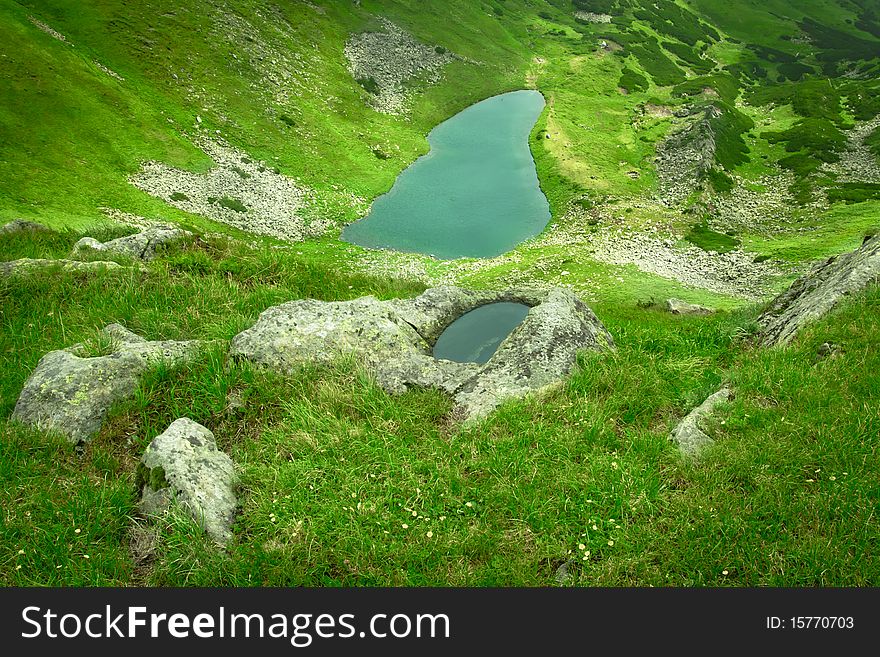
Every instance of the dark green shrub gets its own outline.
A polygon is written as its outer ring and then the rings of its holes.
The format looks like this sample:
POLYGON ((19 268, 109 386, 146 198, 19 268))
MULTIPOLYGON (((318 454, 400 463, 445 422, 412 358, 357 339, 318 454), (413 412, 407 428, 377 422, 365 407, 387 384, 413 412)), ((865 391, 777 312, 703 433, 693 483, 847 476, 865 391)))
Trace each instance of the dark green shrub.
POLYGON ((373 75, 365 78, 363 77, 356 79, 356 82, 362 87, 370 94, 376 95, 380 92, 380 88, 373 75))
POLYGON ((732 190, 734 186, 734 183, 733 179, 720 170, 714 168, 709 170, 708 177, 714 189, 719 192, 726 192, 732 190))
POLYGON ((632 92, 642 92, 647 90, 649 85, 648 81, 645 77, 633 70, 625 66, 621 72, 621 76, 618 82, 618 86, 632 92))
POLYGON ((708 227, 706 221, 693 225, 690 230, 683 239, 706 251, 711 251, 721 253, 726 253, 736 248, 740 244, 739 240, 725 234, 717 232, 708 227))
POLYGON ((219 200, 218 204, 222 207, 232 210, 236 212, 243 213, 247 212, 247 208, 240 200, 229 197, 224 197, 219 200))

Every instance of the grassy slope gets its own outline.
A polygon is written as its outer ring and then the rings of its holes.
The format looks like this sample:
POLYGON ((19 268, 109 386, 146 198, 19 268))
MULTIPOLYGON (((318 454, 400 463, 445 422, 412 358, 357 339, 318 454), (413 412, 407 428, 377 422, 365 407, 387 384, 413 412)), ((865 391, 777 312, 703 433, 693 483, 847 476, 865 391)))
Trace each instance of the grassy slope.
MULTIPOLYGON (((876 455, 870 439, 880 432, 877 404, 878 297, 874 291, 807 333, 789 350, 756 352, 743 345, 755 308, 705 319, 673 318, 634 302, 671 295, 728 308, 742 304, 625 267, 599 265, 577 250, 526 243, 505 259, 476 270, 463 266, 457 280, 479 287, 519 276, 583 289, 620 345, 617 357, 584 360, 585 370, 544 400, 510 404, 483 425, 465 431, 444 424, 449 400, 425 391, 390 399, 347 363, 284 380, 227 364, 222 344, 185 370, 154 372, 137 398, 114 410, 112 421, 80 457, 66 444, 2 423, 0 447, 0 584, 553 584, 556 567, 572 558, 575 584, 814 585, 877 584, 876 455), (242 504, 236 543, 227 556, 212 552, 187 522, 172 518, 161 526, 150 560, 137 558, 151 531, 135 523, 134 463, 151 438, 184 413, 208 425, 243 470, 242 504), (665 439, 670 425, 725 379, 735 383, 738 395, 713 428, 720 443, 699 468, 683 463, 665 439), (826 339, 844 347, 839 355, 814 365, 815 350, 826 339), (229 407, 229 391, 246 401, 241 408, 229 407)), ((277 3, 285 20, 267 19, 262 2, 209 3, 195 12, 170 2, 0 2, 0 72, 11 82, 0 104, 0 220, 21 216, 75 229, 36 239, 0 237, 0 258, 63 256, 105 205, 203 228, 219 228, 152 199, 124 182, 145 158, 203 171, 211 162, 188 142, 198 114, 208 129, 315 188, 327 212, 343 221, 347 191, 370 198, 390 187, 395 175, 427 147, 423 136, 434 124, 481 97, 522 86, 527 77, 550 101, 532 136, 535 160, 556 221, 576 195, 630 199, 653 189, 653 143, 671 127, 668 119, 634 120, 641 101, 676 102, 669 87, 657 87, 635 56, 595 55, 595 45, 607 28, 575 24, 567 4, 396 1, 323 4, 323 15, 301 3, 277 3), (373 26, 371 13, 385 14, 424 40, 488 63, 485 67, 454 64, 444 82, 419 95, 410 121, 371 112, 345 69, 340 50, 349 32, 373 26), (240 30, 214 33, 227 4, 270 45, 306 59, 287 103, 253 84, 267 72, 230 56, 248 45, 240 30), (647 76, 648 90, 623 96, 616 89, 624 65, 647 76), (52 25, 75 45, 59 43, 27 21, 30 14, 52 25), (391 160, 378 160, 369 148, 376 143, 400 146, 391 160), (124 76, 122 84, 96 68, 94 59, 124 76)), ((356 274, 362 251, 327 236, 285 251, 210 241, 166 254, 143 274, 53 275, 0 282, 0 417, 7 417, 28 374, 45 351, 96 338, 97 328, 117 320, 150 338, 230 338, 270 305, 306 295, 325 299, 416 294, 421 285, 356 274)), ((739 235, 748 249, 796 262, 856 247, 862 232, 876 225, 876 202, 837 206, 787 235, 739 235)), ((779 35, 796 33, 781 3, 751 3, 740 13, 715 0, 700 0, 691 4, 728 36, 790 51, 779 35)), ((810 16, 853 34, 846 11, 828 0, 800 3, 791 18, 810 16)), ((757 156, 782 157, 784 148, 756 134, 746 138, 754 157, 739 170, 748 179, 767 173, 757 156)), ((723 65, 753 56, 727 37, 709 50, 723 65)), ((786 130, 799 118, 783 105, 762 130, 786 130)), ((625 216, 633 226, 659 215, 649 204, 625 216)), ((637 25, 643 34, 667 39, 648 24, 637 25)))
MULTIPOLYGON (((878 582, 880 567, 871 544, 876 541, 878 408, 877 341, 880 337, 880 292, 873 290, 806 332, 791 349, 758 351, 744 343, 754 311, 691 319, 607 301, 594 308, 615 336, 620 351, 613 357, 584 357, 582 371, 545 398, 509 404, 478 427, 463 430, 444 423, 450 401, 436 392, 413 392, 397 398, 387 396, 349 362, 281 378, 227 362, 223 341, 183 370, 158 369, 146 378, 137 397, 116 407, 111 420, 81 456, 63 442, 6 424, 1 444, 0 582, 4 584, 201 584, 552 585, 557 567, 574 558, 572 583, 630 585, 864 585, 878 582), (242 510, 229 554, 216 553, 185 520, 172 517, 154 529, 129 520, 135 511, 134 468, 138 454, 171 420, 186 415, 208 426, 242 469, 242 510), (682 461, 666 436, 673 422, 726 379, 734 385, 738 397, 718 415, 713 431, 719 442, 698 467, 682 461), (824 340, 840 345, 836 356, 816 362, 815 352, 824 340), (144 562, 137 557, 149 542, 155 550, 144 562)), ((340 300, 371 293, 384 297, 414 294, 420 288, 315 270, 274 249, 256 250, 219 240, 169 252, 142 274, 112 272, 92 277, 49 274, 0 282, 3 330, 0 334, 0 364, 5 370, 0 400, 5 416, 27 375, 44 351, 95 337, 95 327, 117 320, 151 338, 230 338, 269 304, 303 295, 340 300)), ((34 241, 43 255, 63 253, 76 233, 34 241)), ((4 251, 25 251, 5 237, 4 251)))
POLYGON ((370 198, 389 188, 402 167, 426 150, 425 134, 438 122, 480 98, 516 87, 524 49, 499 21, 461 1, 443 6, 459 20, 446 21, 446 13, 403 2, 383 3, 385 15, 415 29, 462 56, 480 59, 486 66, 453 64, 445 80, 418 99, 411 120, 379 114, 366 107, 363 91, 346 71, 341 49, 349 34, 371 26, 370 3, 357 10, 349 3, 329 3, 322 14, 303 3, 281 3, 275 16, 256 2, 213 2, 191 9, 172 1, 120 3, 100 0, 85 4, 57 0, 1 4, 0 27, 4 51, 0 71, 13 82, 2 103, 4 137, 0 143, 4 185, 0 190, 0 218, 27 215, 52 225, 83 225, 100 216, 98 208, 105 205, 150 216, 183 217, 181 213, 129 186, 124 179, 147 158, 186 168, 203 171, 211 162, 184 138, 196 133, 196 115, 202 118, 201 130, 221 136, 317 190, 324 207, 338 219, 347 219, 338 188, 370 198), (269 76, 280 69, 249 55, 250 37, 269 48, 267 60, 282 52, 290 62, 291 78, 274 89, 269 76), (32 15, 65 35, 67 44, 53 39, 27 20, 32 15), (396 145, 394 158, 379 161, 370 149, 374 143, 396 145), (122 83, 97 69, 96 60, 126 78, 122 83), (283 114, 294 120, 293 128, 278 118, 283 114), (187 49, 177 47, 185 37, 187 49))

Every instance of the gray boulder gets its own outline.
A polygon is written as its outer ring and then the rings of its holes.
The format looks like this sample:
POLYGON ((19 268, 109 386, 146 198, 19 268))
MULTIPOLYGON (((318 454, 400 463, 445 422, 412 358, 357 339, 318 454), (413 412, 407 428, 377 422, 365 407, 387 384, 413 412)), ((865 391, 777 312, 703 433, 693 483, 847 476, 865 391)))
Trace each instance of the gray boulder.
POLYGON ((341 354, 352 354, 365 365, 374 367, 388 359, 428 353, 428 345, 412 326, 394 312, 388 304, 369 296, 345 302, 325 302, 309 299, 288 302, 268 309, 261 314, 256 324, 233 338, 229 353, 234 357, 242 357, 278 371, 289 372, 306 363, 329 363, 341 354))
POLYGON ((173 226, 160 225, 151 227, 132 235, 119 238, 102 243, 92 237, 85 237, 79 240, 73 247, 72 256, 78 256, 91 251, 104 251, 116 253, 136 259, 143 260, 150 260, 156 257, 157 248, 177 240, 192 236, 190 232, 173 226))
POLYGON ((24 275, 40 271, 57 269, 63 271, 88 272, 96 272, 120 268, 118 263, 106 261, 81 262, 73 260, 37 259, 23 258, 14 261, 0 262, 0 276, 24 275))
POLYGON ((701 305, 689 303, 679 299, 671 298, 666 300, 666 306, 669 313, 676 315, 701 315, 710 314, 715 311, 711 309, 701 305))
POLYGON ((111 324, 103 330, 113 346, 109 354, 91 357, 85 356, 83 344, 47 353, 40 361, 26 382, 14 409, 12 419, 41 429, 60 433, 73 443, 88 442, 100 429, 112 404, 133 395, 137 390, 141 377, 153 363, 162 361, 173 365, 182 363, 192 357, 200 347, 200 341, 147 341, 117 324, 111 324))
POLYGON ((589 307, 572 292, 562 288, 553 288, 540 303, 532 307, 523 322, 511 332, 488 362, 453 395, 459 409, 466 420, 483 418, 505 400, 524 396, 528 393, 544 389, 558 383, 568 375, 575 366, 577 353, 581 351, 612 351, 616 348, 612 337, 589 307))
POLYGON ((759 325, 758 344, 765 346, 783 345, 789 343, 802 327, 823 317, 847 296, 862 291, 870 284, 880 282, 880 234, 867 240, 855 251, 831 258, 815 267, 812 271, 798 279, 788 289, 773 300, 768 308, 757 320, 759 325))
POLYGON ((237 503, 235 492, 237 481, 234 465, 230 457, 218 449, 213 433, 203 426, 188 418, 180 418, 171 423, 165 432, 155 437, 148 446, 139 464, 137 485, 141 495, 139 508, 146 516, 164 513, 173 502, 177 503, 202 527, 215 542, 221 545, 227 544, 232 536, 231 528, 234 520, 237 503))
POLYGON ((700 423, 703 419, 712 414, 717 406, 731 399, 731 392, 728 388, 724 387, 711 395, 700 405, 694 409, 680 421, 670 434, 670 440, 676 442, 681 452, 686 456, 695 456, 706 446, 711 444, 715 441, 700 428, 700 423))
POLYGON ((549 291, 519 290, 476 292, 450 286, 429 289, 415 299, 380 301, 370 296, 347 302, 294 301, 274 307, 261 314, 256 324, 233 339, 230 354, 287 374, 306 363, 327 362, 347 353, 374 375, 378 384, 389 393, 400 394, 411 388, 435 388, 454 396, 458 416, 468 421, 484 417, 506 399, 519 397, 559 382, 574 368, 578 350, 613 351, 614 340, 588 306, 570 291, 558 287, 549 291), (486 364, 452 362, 433 358, 432 347, 442 332, 460 316, 479 306, 501 301, 523 303, 532 307, 524 321, 509 334, 486 364))
POLYGON ((17 219, 0 226, 0 234, 11 234, 25 232, 33 233, 34 232, 52 232, 50 229, 42 224, 22 219, 17 219))
POLYGON ((386 391, 393 394, 401 394, 412 388, 425 388, 438 389, 452 396, 461 389, 480 372, 481 366, 475 363, 465 363, 436 359, 432 355, 410 354, 404 357, 394 357, 376 367, 375 372, 377 383, 386 391))
POLYGON ((75 255, 81 255, 88 252, 89 250, 100 251, 104 251, 108 250, 103 243, 96 239, 88 236, 82 238, 75 243, 72 252, 75 255))

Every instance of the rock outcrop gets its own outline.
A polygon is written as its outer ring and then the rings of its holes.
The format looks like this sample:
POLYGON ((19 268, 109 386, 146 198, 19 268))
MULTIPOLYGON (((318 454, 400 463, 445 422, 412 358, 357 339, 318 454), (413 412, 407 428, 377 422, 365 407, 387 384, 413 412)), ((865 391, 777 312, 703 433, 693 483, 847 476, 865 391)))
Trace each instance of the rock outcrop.
POLYGON ((706 446, 711 444, 715 441, 701 429, 700 423, 703 419, 712 414, 717 406, 731 399, 731 391, 725 387, 712 394, 699 406, 694 409, 678 423, 670 435, 670 440, 676 442, 681 452, 686 456, 695 456, 706 446))
POLYGON ((575 367, 577 353, 582 350, 605 351, 615 348, 612 337, 588 306, 569 290, 555 288, 549 292, 541 303, 532 307, 524 321, 512 332, 482 369, 455 393, 455 401, 466 417, 483 417, 507 399, 521 397, 530 392, 540 390, 559 382, 575 367))
POLYGON ((52 230, 42 224, 21 219, 17 219, 0 226, 0 235, 7 234, 11 234, 25 232, 31 233, 38 232, 50 232, 52 230))
POLYGON ((160 361, 174 365, 183 363, 194 355, 202 344, 198 341, 148 341, 117 324, 110 324, 102 330, 112 345, 112 351, 105 355, 89 357, 83 355, 85 347, 81 344, 48 353, 42 358, 26 382, 14 409, 12 418, 23 423, 64 435, 73 443, 88 442, 100 429, 112 404, 133 395, 136 391, 141 377, 153 363, 160 361))
POLYGON ((171 423, 167 430, 153 439, 143 455, 138 470, 138 486, 141 496, 139 508, 147 516, 164 513, 175 501, 220 545, 226 545, 232 537, 231 528, 234 520, 237 503, 235 488, 237 481, 234 465, 230 457, 218 449, 213 433, 203 426, 188 418, 180 418, 171 423))
POLYGON ((815 267, 807 274, 796 280, 789 289, 775 298, 767 309, 758 319, 759 330, 757 343, 763 347, 788 344, 802 327, 823 317, 848 295, 862 291, 870 284, 880 282, 880 234, 865 241, 860 248, 852 252, 831 258, 815 267))
POLYGON ((374 367, 391 358, 412 356, 428 352, 428 345, 411 326, 385 303, 370 296, 342 302, 325 302, 309 299, 293 301, 269 308, 261 314, 256 325, 236 336, 232 341, 230 353, 279 371, 289 372, 306 363, 329 363, 341 353, 353 353, 365 366, 374 367))
POLYGON ((458 415, 466 420, 482 419, 504 400, 521 396, 559 382, 575 365, 579 350, 613 351, 614 340, 588 306, 571 291, 557 287, 549 291, 511 290, 500 292, 477 292, 446 286, 427 290, 415 299, 380 301, 370 296, 346 302, 294 301, 264 311, 255 325, 233 338, 230 354, 286 373, 308 363, 329 362, 342 354, 350 354, 376 377, 378 384, 390 393, 401 393, 414 386, 441 389, 455 398, 458 415), (483 365, 434 359, 431 348, 444 329, 463 314, 482 305, 503 301, 523 303, 532 307, 523 322, 509 334, 492 357, 483 365))
POLYGON ((691 121, 683 128, 672 134, 657 147, 656 168, 659 180, 661 200, 670 205, 682 203, 695 190, 714 162, 716 148, 715 133, 711 120, 722 111, 711 104, 700 117, 691 121))
POLYGON ((47 270, 54 270, 82 272, 93 272, 121 268, 118 263, 110 261, 102 261, 82 262, 73 260, 55 259, 38 259, 25 258, 12 261, 0 262, 0 277, 37 272, 47 270))
POLYGON ((140 260, 151 260, 156 257, 158 248, 171 242, 191 236, 191 232, 172 226, 158 225, 144 230, 135 234, 115 239, 102 243, 92 237, 85 237, 81 239, 74 245, 72 254, 73 258, 89 251, 111 252, 140 260))
POLYGON ((713 310, 704 306, 696 304, 692 304, 682 300, 674 298, 671 298, 666 300, 666 306, 669 313, 676 315, 699 315, 712 314, 713 310))

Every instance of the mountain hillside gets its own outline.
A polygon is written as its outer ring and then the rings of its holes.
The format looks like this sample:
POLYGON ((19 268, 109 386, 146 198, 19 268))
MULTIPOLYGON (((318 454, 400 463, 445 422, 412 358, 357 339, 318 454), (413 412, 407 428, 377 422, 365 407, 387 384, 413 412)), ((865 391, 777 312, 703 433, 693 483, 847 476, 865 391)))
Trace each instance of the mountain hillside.
POLYGON ((5 585, 503 585, 862 586, 880 582, 877 469, 880 316, 871 238, 880 230, 880 6, 876 0, 206 0, 0 0, 0 225, 19 221, 0 232, 0 581, 5 585), (582 351, 561 386, 505 402, 479 422, 460 422, 453 397, 424 384, 393 395, 354 357, 317 358, 293 372, 267 371, 230 351, 230 340, 254 326, 263 311, 296 300, 407 299, 448 284, 479 291, 564 289, 581 299, 613 338, 614 350, 582 351), (529 136, 530 151, 553 217, 542 234, 495 258, 442 260, 419 254, 367 249, 339 240, 343 227, 365 216, 402 171, 430 149, 426 137, 435 126, 482 99, 517 89, 540 90, 547 104, 529 136), (182 416, 204 425, 236 466, 238 506, 229 544, 221 551, 183 513, 148 522, 137 497, 146 476, 138 461, 151 441, 182 416), (17 401, 46 353, 72 349, 80 359, 117 358, 127 344, 199 341, 198 353, 161 363, 136 360, 130 394, 107 404, 95 435, 79 444, 16 420, 17 401), (863 247, 867 266, 785 346, 762 347, 762 312, 779 293, 816 287, 817 264, 863 247), (669 437, 682 418, 721 388, 733 392, 701 430, 714 444, 697 460, 687 458, 669 437), (669 313, 679 303, 698 314, 669 313))

